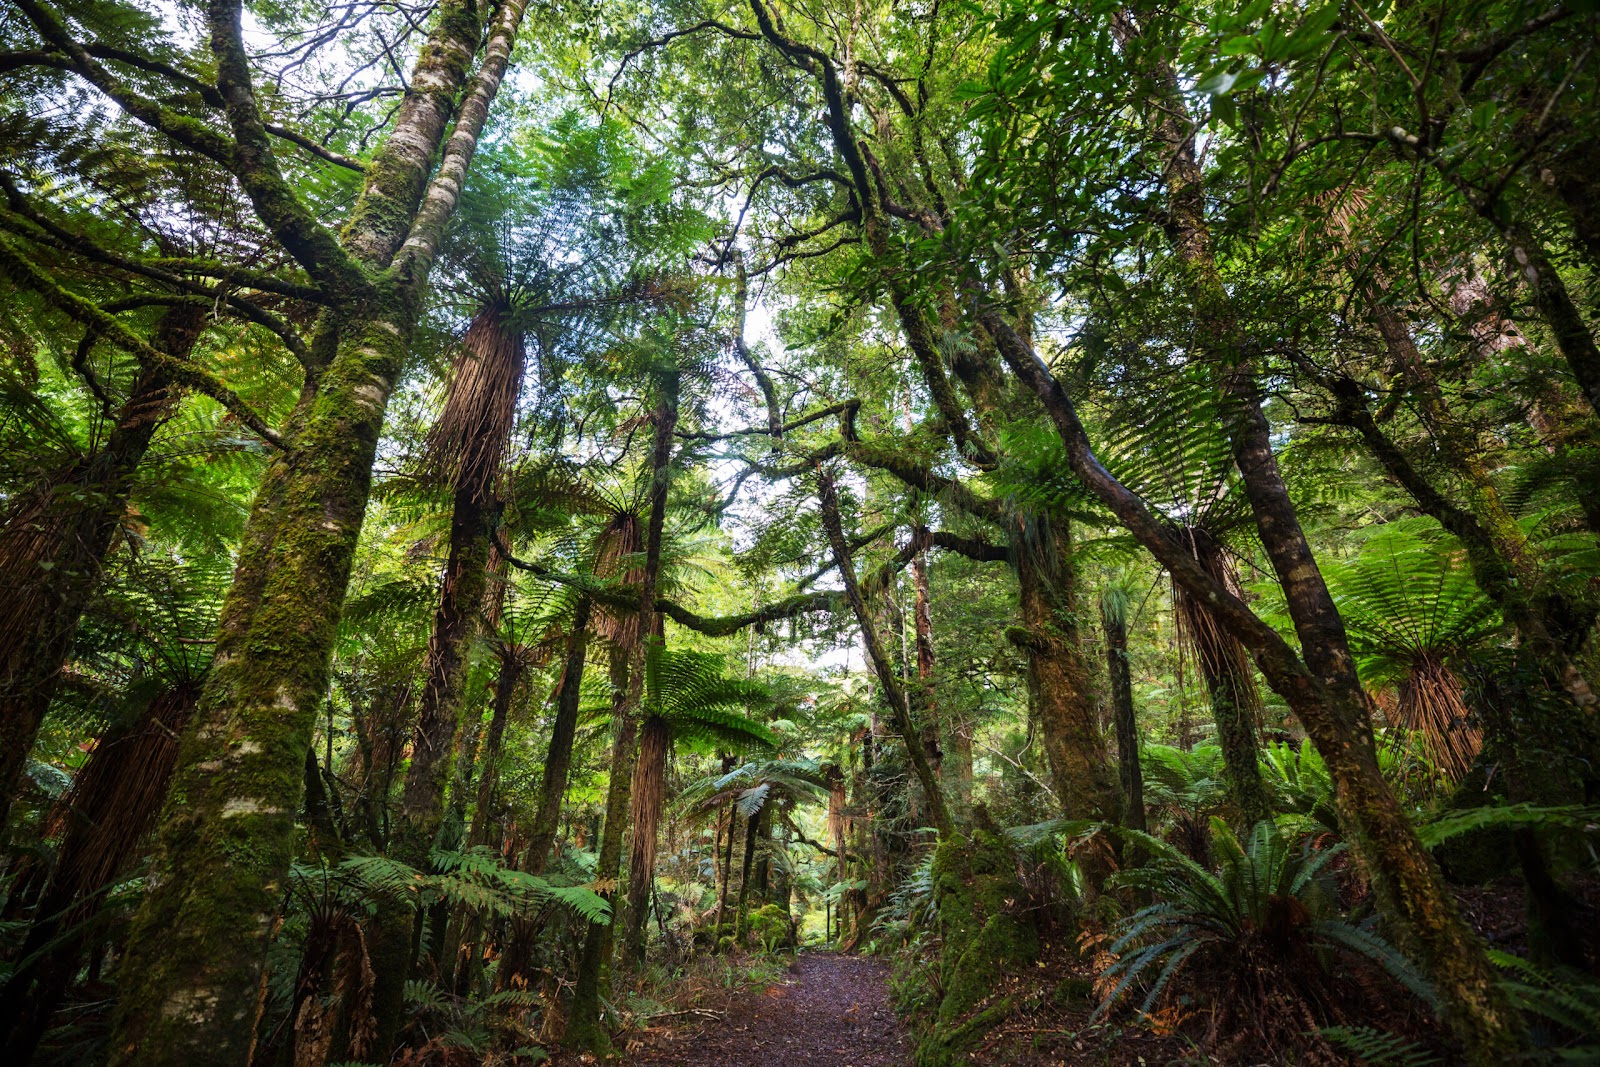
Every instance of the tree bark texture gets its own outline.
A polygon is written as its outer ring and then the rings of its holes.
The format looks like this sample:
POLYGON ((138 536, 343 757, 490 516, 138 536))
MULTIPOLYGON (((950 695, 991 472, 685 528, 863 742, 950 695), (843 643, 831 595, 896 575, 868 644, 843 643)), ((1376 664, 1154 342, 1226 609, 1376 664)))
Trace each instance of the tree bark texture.
MULTIPOLYGON (((644 566, 640 576, 634 644, 625 650, 613 649, 614 745, 604 828, 597 871, 599 881, 621 880, 623 839, 633 812, 632 789, 645 684, 645 658, 650 642, 661 641, 654 595, 658 582, 680 382, 675 367, 658 372, 644 566)), ((601 1019, 599 1003, 609 995, 616 926, 627 919, 614 909, 610 922, 589 924, 570 1011, 567 1046, 586 1048, 599 1054, 610 1047, 601 1019)), ((645 907, 654 871, 631 869, 627 908, 645 907)), ((647 846, 653 857, 655 840, 647 846)))
POLYGON ((1091 673, 1077 620, 1077 594, 1071 558, 1070 534, 1064 520, 1018 515, 1010 534, 1018 571, 1020 623, 1008 636, 1027 653, 1030 688, 1035 693, 1040 735, 1051 772, 1051 785, 1066 818, 1118 822, 1120 807, 1119 785, 1112 772, 1091 689, 1091 673))
POLYGON ((657 715, 650 715, 640 729, 640 742, 632 789, 633 812, 630 857, 629 903, 626 917, 624 941, 624 966, 634 969, 643 966, 647 941, 650 892, 653 886, 660 817, 664 801, 666 772, 671 745, 670 728, 666 720, 657 715))
POLYGON ((1462 920, 1456 903, 1378 767, 1365 701, 1326 687, 1275 631, 1217 582, 1186 552, 1177 533, 1152 514, 1143 501, 1113 477, 1097 459, 1070 397, 1039 358, 993 309, 979 307, 980 322, 996 338, 1011 370, 1036 393, 1059 432, 1074 472, 1131 533, 1249 649, 1274 690, 1286 699, 1325 761, 1335 784, 1335 802, 1356 852, 1372 876, 1382 910, 1422 962, 1446 1006, 1446 1017, 1476 1063, 1491 1064, 1519 1043, 1520 1022, 1502 998, 1480 942, 1462 920))
POLYGON ((532 827, 524 865, 531 873, 541 874, 546 866, 549 851, 558 830, 562 800, 566 790, 575 738, 592 607, 588 599, 581 599, 577 605, 569 634, 563 672, 557 687, 556 709, 541 785, 540 799, 532 827))
POLYGON ((1137 721, 1132 689, 1127 637, 1127 621, 1122 607, 1110 605, 1102 598, 1101 607, 1102 625, 1106 639, 1108 670, 1118 755, 1119 776, 1123 795, 1123 825, 1141 831, 1148 829, 1143 793, 1142 769, 1139 760, 1139 743, 1137 721))
POLYGON ((436 10, 389 137, 367 168, 365 188, 340 239, 324 228, 288 188, 267 143, 243 42, 241 7, 235 0, 210 0, 207 10, 218 80, 234 140, 233 169, 260 219, 326 291, 330 302, 312 349, 320 362, 307 382, 285 440, 260 486, 239 550, 235 579, 223 607, 213 669, 182 751, 162 835, 158 878, 137 919, 120 972, 121 989, 109 1055, 112 1064, 168 1064, 185 1060, 244 1062, 252 1045, 261 973, 293 851, 293 815, 301 793, 303 760, 327 686, 331 652, 370 489, 371 469, 387 403, 401 370, 434 254, 509 59, 525 6, 518 0, 501 5, 485 40, 486 9, 468 0, 446 0, 436 10), (474 79, 468 69, 481 46, 483 61, 474 79))
MULTIPOLYGON (((1248 654, 1240 642, 1220 625, 1197 599, 1179 586, 1177 608, 1206 686, 1224 760, 1224 775, 1229 794, 1246 828, 1273 816, 1271 801, 1260 771, 1258 736, 1261 703, 1248 654)), ((1218 584, 1237 593, 1237 585, 1221 547, 1204 528, 1188 527, 1181 533, 1191 553, 1218 584)))
POLYGON ((34 962, 16 968, 0 994, 0 1026, 6 1062, 28 1063, 80 967, 86 945, 99 934, 91 920, 101 903, 100 894, 128 869, 135 853, 154 827, 169 787, 178 752, 177 740, 194 711, 200 684, 187 681, 156 693, 132 727, 118 736, 102 738, 51 819, 62 828, 53 870, 18 958, 34 962))

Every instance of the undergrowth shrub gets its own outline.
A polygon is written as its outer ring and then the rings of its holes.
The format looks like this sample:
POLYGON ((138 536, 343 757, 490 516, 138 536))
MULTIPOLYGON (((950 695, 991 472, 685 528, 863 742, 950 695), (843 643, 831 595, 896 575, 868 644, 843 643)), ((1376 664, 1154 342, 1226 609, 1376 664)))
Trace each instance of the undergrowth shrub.
POLYGON ((1119 829, 1121 838, 1145 851, 1145 864, 1120 872, 1114 884, 1153 901, 1113 925, 1107 950, 1114 961, 1101 976, 1100 1018, 1138 991, 1144 994, 1137 1011, 1147 1016, 1160 1005, 1169 1019, 1204 1014, 1207 1020, 1205 1039, 1214 1056, 1227 1060, 1248 1050, 1259 1055, 1295 1055, 1311 1061, 1337 1059, 1320 1028, 1350 1024, 1386 992, 1372 987, 1374 967, 1429 1005, 1433 992, 1405 957, 1372 930, 1372 921, 1356 922, 1341 913, 1330 865, 1343 846, 1317 849, 1308 838, 1293 843, 1270 821, 1259 822, 1242 843, 1221 820, 1212 820, 1212 850, 1219 860, 1214 870, 1197 863, 1182 850, 1149 835, 1119 829))

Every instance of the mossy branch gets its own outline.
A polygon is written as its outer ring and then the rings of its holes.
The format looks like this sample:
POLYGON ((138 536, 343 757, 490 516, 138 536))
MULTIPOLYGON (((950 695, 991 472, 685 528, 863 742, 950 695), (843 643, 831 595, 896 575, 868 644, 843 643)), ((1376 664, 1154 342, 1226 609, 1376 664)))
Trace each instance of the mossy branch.
POLYGON ((93 303, 61 287, 41 268, 20 251, 9 238, 0 234, 0 270, 14 281, 38 291, 49 305, 88 327, 97 335, 119 346, 147 365, 164 367, 175 382, 213 399, 270 444, 282 448, 283 442, 264 420, 232 390, 209 373, 191 363, 165 354, 134 335, 115 318, 93 303))
POLYGON ((236 0, 209 0, 206 8, 212 49, 217 64, 218 88, 236 142, 229 167, 240 182, 259 217, 276 239, 320 286, 339 297, 356 298, 370 289, 367 274, 342 246, 333 232, 324 227, 295 193, 281 172, 256 100, 248 58, 243 44, 241 4, 236 0))

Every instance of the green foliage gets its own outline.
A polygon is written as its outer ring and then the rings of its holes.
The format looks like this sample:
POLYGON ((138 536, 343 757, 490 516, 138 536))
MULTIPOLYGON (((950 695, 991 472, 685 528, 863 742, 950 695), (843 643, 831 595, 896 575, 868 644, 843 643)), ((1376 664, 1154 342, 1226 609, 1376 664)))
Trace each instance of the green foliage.
POLYGON ((525 917, 546 904, 556 903, 587 922, 608 923, 611 915, 610 902, 587 886, 563 885, 506 866, 499 855, 485 848, 473 848, 456 852, 435 850, 430 856, 430 871, 423 872, 386 856, 353 854, 333 866, 297 864, 292 868, 292 891, 307 902, 333 901, 370 911, 381 898, 397 901, 421 912, 438 903, 457 906, 489 918, 525 917))
POLYGON ((1544 807, 1531 804, 1509 804, 1448 810, 1418 823, 1418 835, 1430 850, 1461 836, 1480 832, 1507 829, 1536 829, 1549 831, 1576 841, 1580 836, 1600 834, 1600 809, 1579 805, 1552 806, 1544 807))
POLYGON ((1214 871, 1150 835, 1122 829, 1112 831, 1147 854, 1145 863, 1115 875, 1117 884, 1149 894, 1156 900, 1114 925, 1109 952, 1118 957, 1104 976, 1111 985, 1098 1012, 1103 1015, 1136 987, 1146 992, 1139 1011, 1149 1012, 1173 982, 1195 968, 1225 983, 1210 991, 1219 1001, 1231 995, 1258 997, 1263 985, 1315 1001, 1318 984, 1313 974, 1295 974, 1298 967, 1326 968, 1328 958, 1344 952, 1373 961, 1420 999, 1433 1004, 1434 993, 1409 961, 1368 927, 1347 921, 1337 910, 1337 892, 1327 869, 1343 846, 1315 849, 1309 840, 1293 844, 1270 822, 1259 822, 1242 843, 1221 820, 1213 820, 1214 847, 1220 862, 1214 871))
POLYGON ((1440 1062, 1438 1057, 1418 1044, 1388 1032, 1364 1026, 1329 1026, 1320 1028, 1318 1034, 1332 1045, 1363 1063, 1376 1067, 1429 1067, 1440 1062))
POLYGON ((1476 583, 1459 543, 1426 518, 1390 522, 1363 532, 1358 553, 1348 559, 1329 561, 1322 570, 1343 617, 1355 652, 1362 657, 1362 675, 1373 683, 1390 682, 1407 675, 1417 657, 1427 653, 1446 658, 1466 654, 1491 638, 1501 628, 1498 610, 1476 583))
POLYGON ((1507 953, 1490 950, 1491 961, 1501 970, 1501 981, 1513 1004, 1531 1020, 1536 1020, 1535 1037, 1542 1049, 1547 1050, 1555 1062, 1591 1063, 1600 1052, 1600 983, 1592 976, 1565 969, 1545 969, 1507 953))
POLYGON ((1144 776, 1146 803, 1153 807, 1164 807, 1193 816, 1207 816, 1226 801, 1226 787, 1223 780, 1224 759, 1220 745, 1207 742, 1186 751, 1179 747, 1148 743, 1140 747, 1140 761, 1144 776))
POLYGON ((719 747, 736 751, 775 746, 776 738, 767 726, 749 717, 748 712, 771 705, 772 695, 761 683, 727 676, 725 658, 718 654, 666 649, 663 645, 653 643, 647 651, 645 668, 646 712, 664 718, 670 725, 676 742, 703 749, 719 747))

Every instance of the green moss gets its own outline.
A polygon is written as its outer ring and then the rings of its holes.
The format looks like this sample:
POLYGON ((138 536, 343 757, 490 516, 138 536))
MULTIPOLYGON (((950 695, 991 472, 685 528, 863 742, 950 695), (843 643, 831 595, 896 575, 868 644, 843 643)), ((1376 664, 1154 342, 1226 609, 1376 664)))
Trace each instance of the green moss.
POLYGON ((792 950, 795 946, 795 925, 789 911, 776 904, 770 903, 761 907, 748 918, 749 931, 765 952, 771 953, 777 950, 792 950))
POLYGON ((915 1053, 916 1067, 939 1067, 956 1062, 982 1035, 1008 1015, 1012 998, 996 996, 1008 974, 1017 974, 1037 957, 1039 946, 1036 928, 1018 913, 1024 895, 1011 850, 980 804, 974 811, 974 827, 967 837, 952 836, 941 843, 934 856, 933 869, 942 944, 939 972, 941 997, 915 1053))

